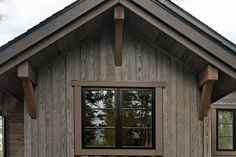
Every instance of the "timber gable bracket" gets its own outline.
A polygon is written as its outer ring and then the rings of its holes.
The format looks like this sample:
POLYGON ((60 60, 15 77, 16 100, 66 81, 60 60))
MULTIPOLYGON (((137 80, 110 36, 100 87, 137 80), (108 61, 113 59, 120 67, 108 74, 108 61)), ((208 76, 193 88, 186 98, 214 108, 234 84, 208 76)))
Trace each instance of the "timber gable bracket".
POLYGON ((214 82, 218 80, 218 69, 217 69, 211 65, 209 65, 201 72, 200 73, 198 77, 198 87, 201 88, 202 88, 202 90, 199 107, 199 120, 204 120, 204 117, 207 116, 207 113, 210 107, 211 103, 212 91, 214 83, 214 82))
POLYGON ((18 66, 18 76, 21 80, 23 88, 24 94, 24 100, 27 106, 28 112, 30 116, 32 119, 36 119, 37 115, 36 116, 37 111, 36 100, 34 93, 34 86, 38 85, 37 84, 37 74, 35 70, 33 68, 28 61, 26 61, 22 63, 18 66))

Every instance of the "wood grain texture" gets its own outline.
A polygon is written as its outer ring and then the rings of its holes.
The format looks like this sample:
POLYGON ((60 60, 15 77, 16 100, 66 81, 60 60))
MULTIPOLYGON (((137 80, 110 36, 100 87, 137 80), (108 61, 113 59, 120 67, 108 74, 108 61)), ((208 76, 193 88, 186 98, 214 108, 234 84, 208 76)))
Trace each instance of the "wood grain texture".
POLYGON ((200 87, 206 83, 208 81, 214 81, 218 80, 219 74, 218 75, 218 70, 214 67, 211 65, 209 65, 203 69, 204 70, 200 72, 198 76, 198 87, 200 87))
POLYGON ((28 114, 26 103, 24 103, 24 156, 27 157, 31 157, 32 148, 31 147, 31 119, 28 114))
POLYGON ((46 85, 44 91, 45 89, 45 96, 44 94, 45 100, 45 130, 46 150, 46 157, 49 156, 53 156, 52 147, 53 149, 53 137, 52 139, 53 131, 53 122, 52 105, 52 71, 52 66, 50 63, 49 65, 45 67, 45 78, 46 76, 45 85, 46 85))
POLYGON ((114 51, 115 55, 114 53, 115 59, 115 65, 117 66, 121 66, 122 64, 122 46, 123 30, 123 26, 125 15, 124 7, 120 6, 116 6, 114 9, 114 13, 115 27, 115 47, 114 51))
POLYGON ((74 51, 70 51, 71 55, 67 56, 66 57, 66 88, 66 106, 67 130, 67 141, 65 145, 66 145, 67 149, 67 157, 74 157, 74 113, 73 88, 72 90, 70 79, 73 78, 74 78, 74 62, 71 62, 72 58, 75 56, 74 51))
POLYGON ((24 156, 24 111, 24 107, 23 103, 19 101, 12 96, 8 95, 4 95, 3 103, 4 105, 4 114, 6 122, 4 127, 6 127, 6 134, 7 140, 5 144, 6 144, 6 156, 9 157, 20 157, 24 156))
POLYGON ((37 74, 35 70, 33 68, 28 61, 26 61, 22 63, 18 66, 17 73, 17 75, 21 80, 24 93, 24 99, 27 105, 28 112, 32 119, 36 119, 37 115, 36 113, 37 111, 37 105, 35 98, 33 85, 36 85, 37 83, 37 74))
POLYGON ((184 118, 184 124, 182 124, 184 127, 184 135, 183 135, 178 138, 184 137, 185 140, 184 145, 184 156, 190 156, 191 148, 191 144, 190 146, 191 140, 191 111, 190 98, 189 94, 192 89, 191 86, 192 82, 190 80, 190 73, 185 69, 183 69, 183 86, 184 94, 183 92, 184 98, 183 102, 184 118))
POLYGON ((55 60, 54 61, 52 67, 52 98, 53 96, 52 103, 52 122, 53 120, 52 129, 53 129, 52 133, 53 149, 52 147, 53 156, 57 156, 60 157, 60 143, 61 139, 60 134, 61 125, 60 120, 60 113, 61 105, 63 104, 59 104, 60 100, 60 67, 64 65, 63 62, 61 65, 62 58, 61 60, 61 56, 60 56, 55 60))
POLYGON ((186 151, 190 149, 188 148, 183 147, 185 146, 186 138, 190 136, 187 134, 189 130, 190 129, 185 128, 185 121, 186 121, 190 118, 186 119, 188 118, 185 119, 185 114, 188 114, 189 111, 186 111, 186 108, 188 109, 188 105, 185 109, 184 96, 184 92, 182 91, 186 90, 185 91, 187 94, 189 92, 188 88, 189 90, 188 86, 186 86, 184 90, 184 82, 183 76, 184 77, 183 69, 182 67, 177 65, 176 70, 176 85, 177 83, 176 90, 177 94, 176 95, 176 127, 177 125, 176 132, 177 135, 176 140, 176 144, 177 144, 176 148, 177 152, 176 151, 176 156, 185 156, 186 151), (184 110, 184 114, 180 114, 183 112, 184 110), (186 137, 185 135, 186 132, 186 137))
POLYGON ((203 120, 206 115, 207 117, 207 113, 210 107, 211 103, 211 96, 213 85, 213 81, 210 81, 206 82, 203 86, 201 96, 199 107, 199 120, 203 121, 201 120, 203 120))
POLYGON ((22 79, 22 84, 24 92, 24 98, 27 105, 28 112, 30 116, 32 119, 36 119, 37 117, 37 110, 36 97, 34 93, 34 90, 32 81, 28 79, 22 79))
MULTIPOLYGON (((202 157, 203 148, 201 147, 202 139, 202 132, 203 126, 198 120, 198 108, 199 96, 196 81, 197 76, 188 69, 165 53, 149 44, 139 36, 125 30, 123 47, 122 66, 117 68, 114 63, 114 46, 113 35, 108 30, 101 31, 100 35, 79 46, 71 48, 57 56, 53 61, 44 66, 40 67, 39 72, 39 80, 44 80, 44 90, 37 89, 39 95, 43 97, 38 100, 42 100, 43 107, 39 107, 41 112, 45 114, 45 120, 35 120, 37 126, 45 127, 45 131, 46 147, 40 146, 41 151, 44 148, 46 153, 46 157, 62 157, 66 156, 73 157, 75 152, 81 150, 75 150, 74 131, 74 107, 73 88, 71 85, 71 80, 83 80, 88 82, 89 80, 100 81, 136 81, 159 82, 166 82, 163 91, 163 128, 164 147, 163 151, 164 157, 202 157)), ((39 139, 35 138, 34 140, 30 139, 28 134, 32 134, 31 138, 33 138, 33 131, 36 131, 25 113, 25 135, 27 135, 25 149, 29 157, 30 153, 39 148, 39 139)), ((101 153, 95 156, 109 155, 109 153, 101 153)), ((41 137, 45 134, 42 132, 38 132, 37 135, 41 137)))
POLYGON ((31 80, 34 85, 38 84, 37 83, 37 73, 28 61, 26 61, 24 62, 19 65, 18 64, 18 69, 17 76, 22 79, 27 79, 31 80))
POLYGON ((46 89, 47 83, 46 85, 47 70, 42 69, 44 70, 40 73, 42 73, 46 74, 41 76, 39 82, 40 84, 38 88, 37 95, 38 113, 37 127, 38 133, 38 140, 39 144, 38 145, 38 156, 46 156, 46 151, 45 151, 47 147, 46 146, 46 126, 45 128, 46 123, 45 118, 45 112, 46 96, 45 98, 46 93, 46 89))

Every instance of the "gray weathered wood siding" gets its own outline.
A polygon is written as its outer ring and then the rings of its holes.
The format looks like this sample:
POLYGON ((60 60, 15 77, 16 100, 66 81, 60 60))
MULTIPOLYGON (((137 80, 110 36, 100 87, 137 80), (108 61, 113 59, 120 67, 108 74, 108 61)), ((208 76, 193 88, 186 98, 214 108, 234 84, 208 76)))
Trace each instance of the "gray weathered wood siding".
POLYGON ((22 102, 17 100, 13 97, 6 94, 3 98, 3 102, 4 108, 3 106, 4 111, 3 112, 4 116, 6 119, 5 127, 6 129, 6 141, 5 145, 6 147, 6 151, 5 153, 7 157, 20 157, 24 156, 24 116, 23 112, 24 110, 22 102))
POLYGON ((123 46, 122 67, 115 67, 114 62, 113 35, 105 31, 101 34, 91 39, 86 40, 83 44, 78 43, 78 46, 70 48, 66 52, 62 52, 49 63, 38 70, 38 85, 35 91, 37 97, 38 111, 36 120, 31 120, 26 111, 24 116, 25 142, 25 157, 74 157, 74 116, 73 91, 71 85, 71 80, 106 80, 129 81, 166 81, 166 87, 163 91, 163 97, 164 151, 164 157, 203 157, 203 143, 202 139, 203 133, 203 123, 198 120, 198 90, 196 84, 196 75, 183 65, 171 57, 165 52, 151 45, 146 41, 135 35, 131 35, 129 32, 124 33, 123 46))

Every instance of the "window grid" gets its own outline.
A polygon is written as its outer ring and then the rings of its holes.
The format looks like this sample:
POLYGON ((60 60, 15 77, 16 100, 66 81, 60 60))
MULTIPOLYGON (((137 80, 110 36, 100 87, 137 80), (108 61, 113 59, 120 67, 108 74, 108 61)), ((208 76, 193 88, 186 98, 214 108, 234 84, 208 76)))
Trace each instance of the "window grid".
POLYGON ((82 132, 83 142, 82 147, 85 148, 114 148, 123 149, 127 148, 128 149, 132 148, 133 149, 138 148, 151 149, 155 148, 155 137, 155 111, 155 88, 95 88, 89 88, 85 87, 83 88, 82 89, 82 126, 82 132), (114 108, 86 108, 85 105, 85 101, 84 94, 85 90, 114 90, 115 96, 114 108), (115 129, 115 146, 104 146, 100 147, 94 146, 85 146, 86 141, 84 137, 86 129, 115 129), (122 94, 124 90, 134 90, 136 91, 140 90, 144 90, 151 91, 151 99, 152 97, 151 104, 151 108, 123 108, 122 104, 124 104, 124 102, 122 94), (85 125, 85 112, 89 110, 115 110, 115 127, 101 127, 103 126, 97 127, 89 127, 85 125), (121 140, 123 135, 123 129, 134 129, 151 130, 151 134, 152 146, 125 146, 121 140), (151 111, 151 127, 131 127, 123 126, 122 117, 123 110, 134 110, 147 111, 151 111))
POLYGON ((236 124, 235 125, 236 119, 236 110, 230 109, 217 109, 217 127, 216 131, 217 137, 217 150, 220 151, 235 151, 236 149, 236 128, 235 130, 236 124), (220 112, 232 112, 232 122, 220 122, 219 117, 220 112), (225 125, 229 125, 230 126, 231 124, 232 128, 232 135, 220 135, 219 129, 220 131, 220 125, 224 125, 222 126, 225 127, 225 125), (231 138, 232 142, 232 148, 220 148, 220 139, 222 140, 224 138, 231 138))

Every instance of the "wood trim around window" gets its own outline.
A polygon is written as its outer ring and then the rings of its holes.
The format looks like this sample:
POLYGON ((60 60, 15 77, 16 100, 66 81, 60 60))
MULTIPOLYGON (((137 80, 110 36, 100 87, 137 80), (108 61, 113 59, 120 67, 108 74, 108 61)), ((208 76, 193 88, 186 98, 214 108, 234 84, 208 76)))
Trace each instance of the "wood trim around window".
POLYGON ((74 112, 75 132, 75 155, 131 155, 154 156, 162 156, 163 154, 163 107, 162 103, 163 91, 162 91, 166 83, 162 82, 129 82, 107 81, 74 81, 73 79, 72 83, 74 95, 74 108, 75 114, 74 112), (82 111, 82 97, 81 93, 82 91, 82 87, 131 87, 140 88, 144 87, 155 88, 155 128, 156 132, 155 139, 156 144, 154 149, 101 149, 90 149, 82 148, 82 121, 81 117, 82 111))
POLYGON ((233 105, 229 104, 231 105, 221 104, 214 104, 213 106, 212 104, 211 111, 211 144, 212 156, 236 156, 236 151, 227 151, 217 150, 217 109, 230 109, 234 110, 236 109, 236 105, 233 105))

